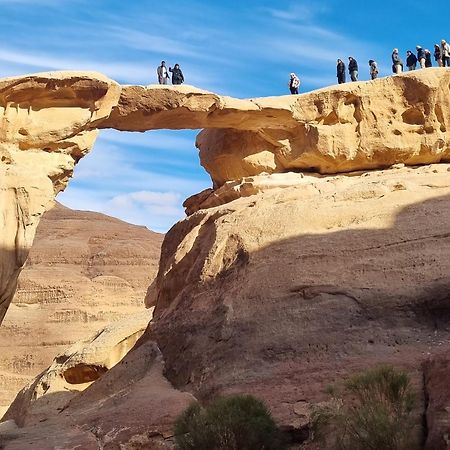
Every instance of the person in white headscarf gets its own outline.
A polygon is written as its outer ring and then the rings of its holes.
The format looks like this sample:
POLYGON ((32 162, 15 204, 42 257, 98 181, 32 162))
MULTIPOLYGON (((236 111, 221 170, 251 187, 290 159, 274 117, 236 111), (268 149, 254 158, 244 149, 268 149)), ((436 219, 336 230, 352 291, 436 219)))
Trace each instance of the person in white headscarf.
POLYGON ((442 66, 445 67, 450 67, 450 45, 443 39, 441 42, 441 50, 442 66))
POLYGON ((290 76, 289 85, 290 93, 294 95, 299 93, 300 80, 298 76, 294 73, 291 73, 290 76))

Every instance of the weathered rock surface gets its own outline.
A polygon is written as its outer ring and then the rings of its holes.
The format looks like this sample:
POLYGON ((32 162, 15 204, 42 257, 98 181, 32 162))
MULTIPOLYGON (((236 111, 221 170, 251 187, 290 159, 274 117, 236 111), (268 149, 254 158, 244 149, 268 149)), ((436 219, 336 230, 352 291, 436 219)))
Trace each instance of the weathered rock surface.
MULTIPOLYGON (((217 393, 250 392, 266 400, 282 424, 295 426, 299 419, 295 411, 296 403, 321 401, 326 386, 357 370, 379 363, 389 363, 409 369, 417 383, 421 384, 420 365, 430 354, 450 348, 450 256, 450 164, 440 164, 413 168, 403 167, 388 170, 319 178, 297 175, 298 183, 289 175, 291 187, 275 188, 210 209, 198 211, 174 226, 165 237, 159 274, 147 297, 148 304, 156 304, 154 323, 148 335, 158 343, 166 362, 166 374, 175 386, 204 399, 217 393)), ((272 181, 279 177, 280 186, 287 181, 282 174, 269 177, 272 181)))
MULTIPOLYGON (((147 448, 166 448, 173 419, 193 398, 189 393, 201 399, 233 392, 253 393, 268 402, 280 424, 289 430, 305 426, 304 408, 323 398, 323 387, 356 370, 381 362, 406 367, 421 385, 420 364, 436 352, 450 350, 449 270, 450 266, 450 173, 448 136, 450 69, 432 69, 364 83, 354 83, 297 96, 248 100, 226 98, 187 87, 118 87, 112 82, 89 111, 96 110, 99 103, 102 115, 82 124, 82 133, 105 127, 134 131, 163 128, 207 128, 198 138, 201 162, 211 175, 214 189, 189 199, 186 205, 191 215, 174 226, 165 238, 158 276, 147 294, 147 305, 155 304, 155 318, 134 350, 80 394, 72 398, 61 413, 40 424, 33 419, 20 431, 6 432, 7 449, 18 449, 29 441, 38 449, 50 444, 69 449, 76 443, 86 448, 132 448, 132 439, 152 439, 147 448), (313 171, 317 174, 284 174, 288 171, 313 171), (151 417, 141 418, 145 407, 151 417)), ((57 144, 38 151, 52 155, 61 151, 57 144)), ((5 305, 12 292, 0 282, 0 293, 6 289, 5 305)), ((13 244, 12 251, 27 249, 27 245, 13 244)), ((34 214, 33 229, 44 206, 34 214)), ((72 166, 81 152, 70 155, 72 166)), ((67 182, 68 170, 56 190, 67 182)), ((19 171, 18 158, 9 164, 19 171)), ((49 188, 43 198, 51 199, 49 188)))
POLYGON ((164 365, 162 357, 156 344, 150 341, 144 341, 120 361, 148 325, 149 316, 140 314, 108 327, 82 343, 78 343, 56 358, 51 367, 37 378, 28 389, 24 389, 16 399, 5 417, 7 426, 0 427, 0 442, 5 450, 22 450, 30 445, 36 450, 83 448, 87 450, 112 449, 134 450, 141 449, 173 449, 172 432, 174 418, 196 399, 189 394, 180 392, 173 388, 163 375, 164 365))
POLYGON ((350 83, 301 95, 247 100, 224 97, 188 86, 121 86, 97 73, 57 72, 0 80, 0 105, 3 115, 0 137, 0 209, 5 212, 2 218, 0 244, 0 323, 12 299, 18 275, 29 251, 40 216, 50 205, 56 193, 65 188, 77 161, 89 151, 99 128, 115 128, 120 130, 141 131, 163 128, 208 128, 198 136, 201 163, 210 174, 215 188, 229 181, 238 181, 244 177, 293 170, 313 170, 324 174, 385 167, 396 163, 423 164, 450 160, 450 148, 448 142, 450 69, 436 68, 377 80, 373 82, 350 83))
POLYGON ((55 195, 65 187, 72 173, 75 163, 91 149, 98 131, 87 128, 94 121, 109 116, 111 103, 120 95, 119 85, 99 74, 76 74, 63 72, 12 78, 0 80, 0 113, 1 117, 0 140, 0 324, 3 319, 14 294, 19 273, 26 260, 41 215, 52 206, 55 195))
POLYGON ((449 388, 450 370, 450 355, 448 352, 436 355, 425 362, 424 367, 424 389, 426 397, 426 413, 425 417, 427 432, 427 437, 425 445, 425 450, 447 450, 450 446, 450 392, 449 388))
POLYGON ((148 286, 156 275, 163 235, 141 228, 98 213, 71 210, 58 204, 44 215, 38 228, 35 240, 25 267, 19 278, 17 292, 0 330, 0 417, 20 389, 51 364, 53 357, 69 345, 86 337, 105 326, 135 312, 144 313, 143 297, 148 286))

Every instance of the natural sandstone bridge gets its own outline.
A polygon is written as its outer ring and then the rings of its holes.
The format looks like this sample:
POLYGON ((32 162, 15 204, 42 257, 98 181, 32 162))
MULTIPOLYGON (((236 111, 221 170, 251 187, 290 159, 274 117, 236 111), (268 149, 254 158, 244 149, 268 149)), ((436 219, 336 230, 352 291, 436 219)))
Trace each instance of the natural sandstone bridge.
MULTIPOLYGON (((450 139, 447 131, 450 126, 450 69, 429 69, 369 82, 351 83, 327 88, 301 95, 244 100, 221 96, 188 86, 122 86, 98 73, 56 72, 0 80, 0 105, 2 116, 0 135, 0 324, 14 295, 18 275, 28 255, 40 217, 51 206, 56 194, 65 188, 76 164, 93 146, 99 129, 112 128, 123 131, 145 131, 159 129, 204 129, 197 138, 201 164, 211 176, 216 192, 228 183, 235 183, 248 176, 291 171, 313 171, 324 174, 388 167, 397 163, 412 165, 450 161, 450 139)), ((191 211, 215 204, 207 198, 217 194, 211 190, 199 196, 191 211)))

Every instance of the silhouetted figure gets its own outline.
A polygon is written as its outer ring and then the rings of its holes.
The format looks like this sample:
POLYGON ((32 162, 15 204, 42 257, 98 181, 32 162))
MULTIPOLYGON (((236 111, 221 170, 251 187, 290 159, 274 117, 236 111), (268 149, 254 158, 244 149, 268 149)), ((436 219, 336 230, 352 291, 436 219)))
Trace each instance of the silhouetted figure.
POLYGON ((349 59, 348 68, 351 79, 353 82, 358 81, 358 66, 357 61, 352 57, 347 58, 349 59))
POLYGON ((375 60, 369 60, 370 74, 372 80, 376 79, 378 75, 378 66, 375 60))
POLYGON ((407 66, 409 71, 415 70, 417 65, 417 58, 414 53, 412 53, 409 49, 406 54, 407 54, 406 62, 406 66, 407 66))
POLYGON ((442 67, 450 67, 450 45, 443 39, 441 42, 441 53, 442 63, 442 67))
POLYGON ((434 44, 434 57, 439 67, 442 67, 441 46, 440 48, 439 44, 434 44))
POLYGON ((175 64, 174 68, 169 67, 169 72, 173 73, 172 74, 172 84, 175 85, 179 85, 183 83, 184 81, 184 77, 179 65, 180 64, 175 64))
POLYGON ((417 59, 419 63, 421 68, 425 68, 425 66, 426 58, 425 51, 420 45, 416 46, 417 54, 417 59))
POLYGON ((424 51, 425 57, 425 67, 428 68, 433 66, 432 62, 432 58, 431 53, 429 49, 425 49, 424 51))
POLYGON ((337 74, 338 84, 341 84, 346 82, 345 66, 344 62, 340 59, 338 59, 337 62, 337 74))
POLYGON ((165 61, 161 61, 161 65, 157 67, 157 75, 159 84, 167 84, 167 80, 169 79, 169 75, 165 64, 165 61))
POLYGON ((402 72, 403 68, 403 62, 400 57, 397 48, 394 48, 391 56, 393 65, 393 69, 394 73, 399 74, 402 72))
POLYGON ((290 93, 294 95, 299 93, 300 80, 295 73, 291 73, 290 76, 289 85, 290 93))

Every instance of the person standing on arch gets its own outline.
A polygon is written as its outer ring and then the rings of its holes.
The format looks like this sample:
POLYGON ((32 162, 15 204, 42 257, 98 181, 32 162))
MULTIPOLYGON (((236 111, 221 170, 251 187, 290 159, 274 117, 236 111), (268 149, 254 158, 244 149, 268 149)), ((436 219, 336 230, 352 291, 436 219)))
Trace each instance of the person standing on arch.
POLYGON ((165 64, 165 61, 161 61, 161 65, 157 67, 157 75, 159 84, 167 84, 167 80, 169 79, 169 75, 165 64))
POLYGON ((353 57, 349 57, 348 69, 351 79, 353 82, 358 81, 358 66, 357 62, 353 57))
POLYGON ((337 60, 337 65, 336 70, 337 68, 337 74, 338 84, 342 84, 346 82, 345 66, 344 62, 340 59, 337 60))
POLYGON ((417 53, 417 59, 419 62, 420 66, 422 69, 426 67, 425 62, 426 64, 426 56, 425 51, 421 46, 417 45, 416 47, 417 53))
POLYGON ((295 73, 290 73, 289 87, 291 94, 295 95, 299 94, 300 79, 299 78, 295 73))
POLYGON ((434 44, 434 57, 439 67, 442 67, 442 63, 441 48, 439 44, 434 44))
POLYGON ((378 76, 378 66, 375 60, 369 60, 370 74, 372 80, 375 80, 378 76))
POLYGON ((425 61, 425 67, 428 68, 432 67, 433 66, 432 62, 432 58, 431 51, 428 49, 424 49, 425 61))
POLYGON ((394 73, 396 74, 400 74, 402 71, 403 67, 403 63, 399 55, 398 50, 397 48, 394 48, 391 57, 392 57, 393 69, 394 73))
POLYGON ((406 62, 406 66, 407 66, 409 71, 412 71, 416 69, 417 63, 417 59, 415 55, 409 49, 406 54, 407 55, 406 62))
POLYGON ((443 39, 441 42, 441 53, 442 63, 442 67, 450 67, 450 45, 443 39))
POLYGON ((179 65, 180 64, 175 64, 174 68, 169 67, 169 72, 173 73, 172 74, 172 84, 175 85, 181 85, 184 81, 184 77, 179 65))

